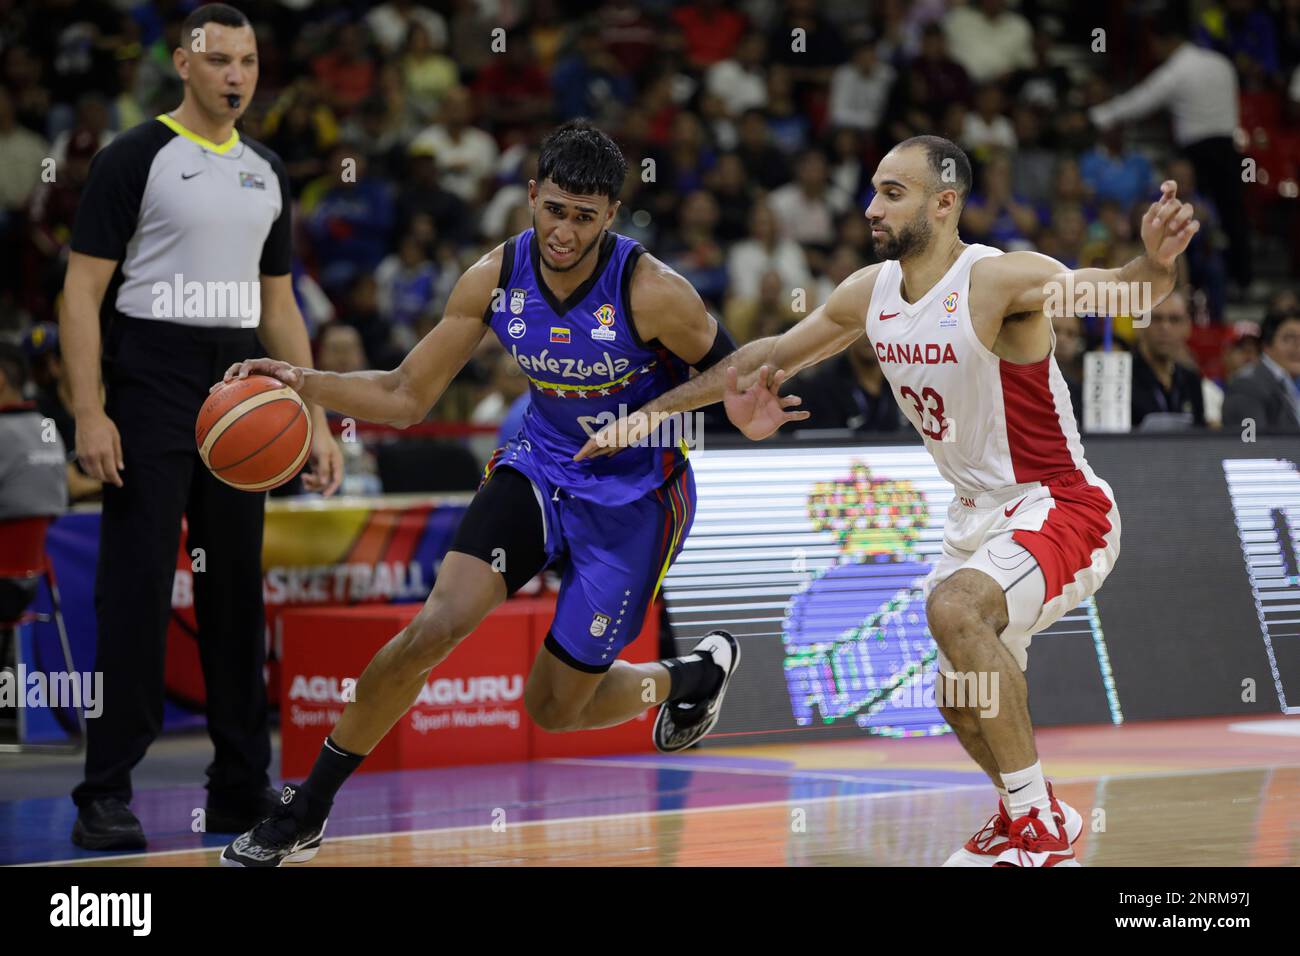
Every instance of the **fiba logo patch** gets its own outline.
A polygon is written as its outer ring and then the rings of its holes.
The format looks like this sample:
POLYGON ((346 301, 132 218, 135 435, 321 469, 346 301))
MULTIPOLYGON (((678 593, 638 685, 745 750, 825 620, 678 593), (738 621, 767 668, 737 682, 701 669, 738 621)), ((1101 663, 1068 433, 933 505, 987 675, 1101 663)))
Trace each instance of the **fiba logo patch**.
POLYGON ((252 188, 261 190, 265 190, 265 182, 262 176, 250 172, 242 171, 239 174, 239 180, 242 188, 252 188))
POLYGON ((526 323, 521 318, 517 318, 510 321, 507 327, 508 334, 513 338, 522 338, 526 332, 526 323))
POLYGON ((596 340, 613 341, 616 336, 616 331, 612 327, 615 321, 615 311, 612 305, 606 303, 593 313, 600 326, 591 331, 591 337, 596 340))
POLYGON ((527 291, 521 288, 516 288, 511 290, 510 311, 513 315, 521 315, 525 306, 527 291))
POLYGON ((594 637, 599 637, 603 636, 611 620, 609 616, 603 614, 597 613, 593 618, 590 628, 590 634, 594 637))
POLYGON ((942 301, 945 309, 948 313, 952 313, 956 310, 958 302, 958 292, 952 292, 942 301))

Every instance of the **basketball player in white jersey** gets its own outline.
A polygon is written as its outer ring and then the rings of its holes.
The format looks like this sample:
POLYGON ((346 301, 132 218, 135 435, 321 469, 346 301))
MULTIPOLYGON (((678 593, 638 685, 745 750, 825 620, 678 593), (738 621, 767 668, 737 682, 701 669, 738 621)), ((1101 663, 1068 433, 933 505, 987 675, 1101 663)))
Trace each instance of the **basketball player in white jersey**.
POLYGON ((865 212, 880 261, 855 273, 838 286, 824 304, 784 335, 751 342, 720 364, 598 433, 578 455, 610 454, 647 434, 659 415, 683 412, 724 399, 730 420, 754 441, 770 436, 785 422, 805 419, 797 397, 777 394, 785 377, 841 351, 866 332, 899 404, 956 493, 947 516, 942 557, 925 582, 928 624, 940 650, 936 693, 942 714, 1001 796, 996 814, 947 863, 964 866, 1077 866, 1072 847, 1084 825, 1080 813, 1054 797, 1036 755, 1024 676, 1030 639, 1099 588, 1120 554, 1120 517, 1110 486, 1093 472, 1084 457, 1066 384, 1055 362, 1051 313, 1090 294, 1097 303, 1109 302, 1107 283, 1143 283, 1154 306, 1174 288, 1176 259, 1199 228, 1191 206, 1178 201, 1174 182, 1166 182, 1141 223, 1145 254, 1119 269, 1069 269, 1047 256, 964 243, 956 228, 972 182, 969 160, 956 144, 935 136, 917 136, 898 145, 883 158, 872 180, 875 195, 865 212), (996 711, 957 693, 973 685, 997 687, 996 711))

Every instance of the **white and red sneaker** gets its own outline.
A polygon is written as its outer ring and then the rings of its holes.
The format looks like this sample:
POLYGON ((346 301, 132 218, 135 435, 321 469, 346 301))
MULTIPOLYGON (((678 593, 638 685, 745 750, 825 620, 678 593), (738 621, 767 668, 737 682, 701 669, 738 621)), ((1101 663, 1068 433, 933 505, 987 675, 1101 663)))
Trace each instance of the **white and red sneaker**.
POLYGON ((1063 831, 1041 819, 1038 807, 1032 807, 1029 813, 1012 821, 1007 834, 1007 842, 993 863, 994 867, 1028 867, 1079 866, 1070 842, 1063 831))
MULTIPOLYGON (((994 865, 1002 851, 1006 849, 1012 820, 1000 799, 997 812, 964 846, 949 857, 943 866, 964 867, 988 867, 994 865)), ((1065 833, 1071 845, 1077 841, 1083 830, 1083 818, 1071 805, 1056 799, 1048 782, 1048 793, 1058 825, 1065 833)))

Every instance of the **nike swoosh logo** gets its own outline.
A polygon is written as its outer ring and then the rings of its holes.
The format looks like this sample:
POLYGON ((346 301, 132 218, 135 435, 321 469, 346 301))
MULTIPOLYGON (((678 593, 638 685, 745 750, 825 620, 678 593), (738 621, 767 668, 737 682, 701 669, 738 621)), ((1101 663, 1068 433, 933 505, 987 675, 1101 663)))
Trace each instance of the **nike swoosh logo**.
POLYGON ((187 180, 200 174, 204 171, 202 170, 194 173, 188 174, 182 174, 182 179, 187 180))
POLYGON ((1015 506, 1009 509, 1004 509, 1004 515, 1008 517, 1012 516, 1014 512, 1018 509, 1025 499, 1023 498, 1017 502, 1015 506))
POLYGON ((896 312, 887 314, 882 312, 879 315, 879 320, 884 321, 897 316, 900 313, 896 312))

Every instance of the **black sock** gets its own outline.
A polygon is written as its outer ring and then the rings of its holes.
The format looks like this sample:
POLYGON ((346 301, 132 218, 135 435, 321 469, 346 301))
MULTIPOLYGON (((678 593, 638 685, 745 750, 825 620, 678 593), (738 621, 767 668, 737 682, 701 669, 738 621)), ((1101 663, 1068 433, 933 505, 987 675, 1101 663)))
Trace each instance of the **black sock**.
POLYGON ((695 653, 688 656, 662 660, 660 663, 668 670, 670 678, 670 689, 667 702, 694 702, 708 698, 719 688, 725 676, 723 669, 713 661, 711 655, 704 653, 695 653))
POLYGON ((338 791, 351 774, 360 766, 365 756, 352 753, 340 747, 327 736, 320 753, 308 777, 299 789, 307 800, 310 818, 320 818, 315 822, 322 822, 329 810, 338 791))

